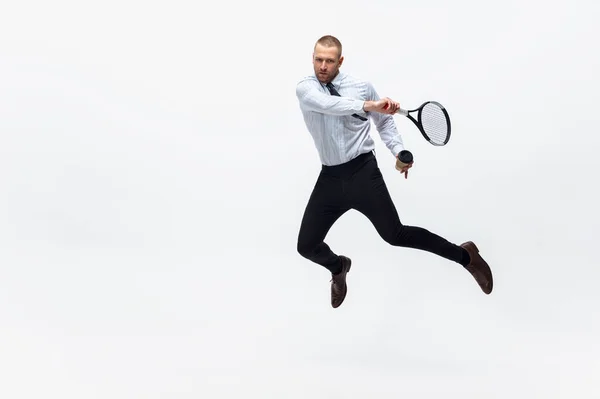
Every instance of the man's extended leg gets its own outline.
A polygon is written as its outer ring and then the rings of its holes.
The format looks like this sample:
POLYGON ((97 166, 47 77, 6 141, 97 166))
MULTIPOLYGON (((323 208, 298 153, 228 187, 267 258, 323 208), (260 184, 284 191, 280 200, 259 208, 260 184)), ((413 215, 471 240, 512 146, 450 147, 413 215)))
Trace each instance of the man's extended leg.
POLYGON ((476 247, 471 243, 465 243, 460 246, 450 242, 444 238, 421 227, 404 225, 401 222, 382 175, 377 165, 376 159, 372 159, 365 167, 357 177, 352 189, 353 197, 352 207, 366 216, 372 223, 383 240, 394 246, 407 247, 427 251, 438 255, 462 265, 471 273, 485 293, 489 294, 492 289, 492 275, 488 265, 481 257, 476 247))

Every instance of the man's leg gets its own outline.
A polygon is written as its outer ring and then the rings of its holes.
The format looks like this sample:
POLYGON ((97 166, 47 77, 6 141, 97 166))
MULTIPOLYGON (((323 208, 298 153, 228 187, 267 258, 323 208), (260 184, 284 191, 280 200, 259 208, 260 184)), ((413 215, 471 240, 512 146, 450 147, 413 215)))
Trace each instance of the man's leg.
POLYGON ((341 181, 321 173, 318 178, 305 209, 298 235, 297 250, 302 256, 326 268, 333 274, 337 274, 341 269, 341 260, 324 241, 325 237, 336 220, 349 210, 349 207, 343 203, 342 194, 341 181))
POLYGON ((380 170, 374 158, 365 167, 357 177, 353 189, 353 199, 352 206, 369 219, 383 240, 392 245, 424 250, 436 254, 452 261, 466 265, 468 261, 468 254, 464 249, 433 233, 421 227, 404 225, 401 222, 395 206, 392 200, 380 170))
POLYGON ((352 189, 353 197, 352 207, 366 216, 374 226, 381 238, 390 244, 396 246, 412 248, 430 252, 460 264, 469 271, 486 294, 492 291, 492 276, 488 266, 478 253, 477 248, 471 243, 466 243, 459 246, 450 242, 444 238, 421 227, 404 225, 401 222, 396 209, 375 159, 372 159, 360 172, 352 189))
POLYGON ((339 307, 345 299, 347 293, 346 274, 350 271, 351 261, 348 257, 341 255, 336 255, 324 241, 325 237, 333 224, 339 217, 349 210, 348 206, 344 204, 340 180, 321 174, 316 183, 305 210, 298 235, 297 250, 302 256, 326 268, 332 273, 331 286, 331 304, 333 308, 339 307))

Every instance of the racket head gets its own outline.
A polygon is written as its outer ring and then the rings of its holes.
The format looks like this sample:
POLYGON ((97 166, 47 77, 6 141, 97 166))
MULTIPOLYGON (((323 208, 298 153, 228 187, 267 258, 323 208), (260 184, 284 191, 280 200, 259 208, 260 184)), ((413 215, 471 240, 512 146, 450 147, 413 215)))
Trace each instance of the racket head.
POLYGON ((436 101, 426 101, 418 108, 412 111, 417 111, 417 118, 416 123, 424 138, 434 146, 443 146, 448 143, 451 135, 451 124, 448 112, 443 105, 436 101))

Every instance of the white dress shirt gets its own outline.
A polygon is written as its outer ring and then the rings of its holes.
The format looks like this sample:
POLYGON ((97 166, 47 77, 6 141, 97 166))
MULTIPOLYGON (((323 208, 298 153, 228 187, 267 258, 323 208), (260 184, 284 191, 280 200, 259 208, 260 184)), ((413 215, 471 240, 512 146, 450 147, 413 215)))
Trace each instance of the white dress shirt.
POLYGON ((340 71, 331 83, 341 96, 333 96, 329 91, 314 75, 307 76, 299 81, 296 88, 296 93, 307 129, 312 136, 320 158, 323 165, 338 165, 349 161, 361 154, 374 150, 375 144, 370 134, 371 117, 383 142, 395 157, 404 148, 402 139, 397 130, 393 116, 374 112, 364 112, 363 107, 365 100, 376 100, 380 99, 372 84, 344 73, 340 71), (355 113, 368 119, 363 121, 351 115, 355 113))

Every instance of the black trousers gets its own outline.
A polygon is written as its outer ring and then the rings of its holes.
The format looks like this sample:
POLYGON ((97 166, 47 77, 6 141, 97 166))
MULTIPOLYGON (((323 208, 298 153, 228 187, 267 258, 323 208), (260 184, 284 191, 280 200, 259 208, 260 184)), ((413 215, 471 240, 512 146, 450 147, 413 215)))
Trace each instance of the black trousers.
POLYGON ((383 240, 391 245, 428 251, 458 263, 463 263, 463 248, 421 227, 403 225, 391 198, 373 152, 367 152, 342 165, 330 166, 323 165, 304 212, 298 236, 297 247, 299 254, 335 273, 341 269, 340 257, 323 241, 334 222, 350 209, 354 209, 367 217, 383 240))

